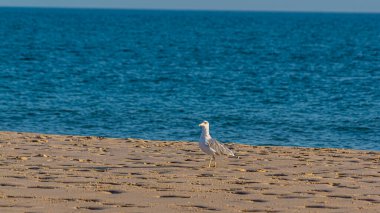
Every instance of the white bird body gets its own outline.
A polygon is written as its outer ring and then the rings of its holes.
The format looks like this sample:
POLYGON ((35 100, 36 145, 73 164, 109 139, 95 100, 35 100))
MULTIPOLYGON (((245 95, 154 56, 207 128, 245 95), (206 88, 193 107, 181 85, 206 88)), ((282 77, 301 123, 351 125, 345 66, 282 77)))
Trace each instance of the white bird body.
POLYGON ((213 159, 215 162, 215 168, 216 166, 215 155, 220 155, 235 156, 233 152, 222 144, 220 143, 216 140, 211 137, 209 130, 209 122, 205 121, 198 125, 202 127, 202 132, 199 143, 199 146, 202 151, 211 156, 209 167, 211 167, 211 163, 213 159))
POLYGON ((209 134, 205 134, 205 132, 203 129, 202 132, 199 143, 199 146, 202 151, 209 155, 214 155, 214 154, 216 151, 209 146, 207 142, 208 141, 211 139, 212 139, 210 135, 209 134))

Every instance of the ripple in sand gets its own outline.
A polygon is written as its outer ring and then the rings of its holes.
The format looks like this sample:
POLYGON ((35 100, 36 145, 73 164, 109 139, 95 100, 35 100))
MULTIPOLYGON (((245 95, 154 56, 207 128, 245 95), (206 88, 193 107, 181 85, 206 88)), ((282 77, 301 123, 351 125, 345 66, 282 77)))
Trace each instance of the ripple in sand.
POLYGON ((267 200, 259 199, 253 199, 249 201, 252 201, 250 202, 260 203, 269 202, 267 200))
POLYGON ((339 207, 335 207, 322 205, 308 205, 304 207, 306 208, 310 208, 323 209, 339 209, 339 207))
POLYGON ((277 198, 282 199, 308 199, 313 197, 309 197, 294 195, 280 195, 282 196, 278 196, 277 198))
POLYGON ((55 189, 59 187, 49 186, 28 186, 30 187, 26 187, 29 188, 44 189, 55 189))
POLYGON ((259 212, 272 213, 276 213, 281 211, 275 210, 261 209, 243 209, 245 210, 241 210, 241 212, 259 212))
POLYGON ((329 195, 326 197, 336 198, 351 199, 354 197, 347 195, 329 195))
POLYGON ((159 198, 191 198, 191 196, 179 195, 163 195, 159 196, 159 198))
POLYGON ((103 191, 103 192, 111 194, 121 194, 125 192, 121 190, 107 190, 103 191))
POLYGON ((214 211, 220 211, 220 209, 215 208, 202 205, 180 205, 181 207, 194 208, 203 210, 214 211))
POLYGON ((88 207, 76 207, 76 209, 80 209, 95 210, 104 210, 107 208, 101 207, 94 207, 90 206, 88 207))
POLYGON ((378 204, 380 203, 380 201, 375 199, 367 198, 361 198, 357 200, 365 201, 378 204))
POLYGON ((244 191, 234 191, 231 193, 239 195, 247 195, 251 193, 244 191))
POLYGON ((24 176, 20 176, 12 175, 10 176, 3 176, 6 178, 11 178, 22 179, 26 179, 28 178, 24 176))
POLYGON ((0 183, 0 186, 4 186, 7 187, 5 186, 14 187, 19 187, 23 186, 19 184, 5 183, 0 183))
POLYGON ((315 189, 311 191, 320 192, 324 192, 329 193, 327 192, 332 192, 332 190, 326 189, 315 189))
POLYGON ((215 174, 208 173, 204 173, 196 176, 199 177, 213 177, 214 175, 215 174))

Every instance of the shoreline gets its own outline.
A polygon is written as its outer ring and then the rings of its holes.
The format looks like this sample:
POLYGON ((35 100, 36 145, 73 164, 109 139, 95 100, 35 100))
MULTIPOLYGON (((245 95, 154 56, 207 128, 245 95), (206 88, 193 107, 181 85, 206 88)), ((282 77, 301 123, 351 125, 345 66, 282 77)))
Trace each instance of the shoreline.
POLYGON ((277 146, 255 146, 232 143, 226 143, 241 159, 217 157, 218 168, 207 168, 209 157, 199 150, 198 143, 190 142, 159 141, 125 138, 108 138, 88 136, 55 135, 34 133, 0 132, 0 186, 0 211, 9 212, 29 211, 34 212, 84 212, 92 210, 102 210, 106 212, 210 212, 215 211, 228 212, 376 212, 380 207, 380 151, 325 148, 287 147, 277 146))
MULTIPOLYGON (((111 137, 105 136, 90 135, 86 135, 74 134, 76 135, 68 134, 60 134, 50 133, 30 132, 26 132, 2 131, 0 129, 0 141, 2 138, 3 134, 12 134, 17 133, 17 134, 40 135, 48 136, 69 137, 76 137, 81 138, 85 137, 92 138, 100 138, 100 139, 104 138, 118 140, 130 140, 141 141, 160 142, 164 142, 187 143, 198 143, 198 141, 174 140, 158 140, 154 139, 136 138, 111 137)), ((234 142, 228 141, 230 142, 226 142, 222 141, 223 144, 232 145, 239 145, 255 147, 269 147, 288 148, 292 148, 296 149, 300 148, 305 149, 327 149, 346 150, 366 152, 376 152, 380 153, 380 150, 374 149, 360 149, 350 148, 328 147, 319 147, 305 146, 289 145, 289 146, 269 144, 258 144, 254 145, 250 144, 234 142)))

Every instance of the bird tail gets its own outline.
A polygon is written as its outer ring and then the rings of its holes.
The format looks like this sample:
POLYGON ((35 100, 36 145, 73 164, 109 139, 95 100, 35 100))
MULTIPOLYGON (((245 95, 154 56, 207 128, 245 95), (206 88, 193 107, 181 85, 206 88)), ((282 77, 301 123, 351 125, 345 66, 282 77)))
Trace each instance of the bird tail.
POLYGON ((227 148, 229 153, 228 155, 234 157, 238 159, 240 159, 240 156, 236 155, 233 151, 227 148))
POLYGON ((231 150, 229 148, 225 147, 225 151, 226 151, 228 156, 232 156, 235 157, 235 153, 231 150))
POLYGON ((225 146, 226 145, 220 144, 220 148, 222 153, 228 156, 235 156, 234 152, 225 146))

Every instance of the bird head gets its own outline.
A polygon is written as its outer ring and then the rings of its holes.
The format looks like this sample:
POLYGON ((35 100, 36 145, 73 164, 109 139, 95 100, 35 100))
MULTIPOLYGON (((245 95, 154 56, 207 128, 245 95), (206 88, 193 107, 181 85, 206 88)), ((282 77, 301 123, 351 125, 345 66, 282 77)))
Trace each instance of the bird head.
POLYGON ((204 121, 198 125, 201 127, 209 127, 209 125, 208 121, 204 121))

